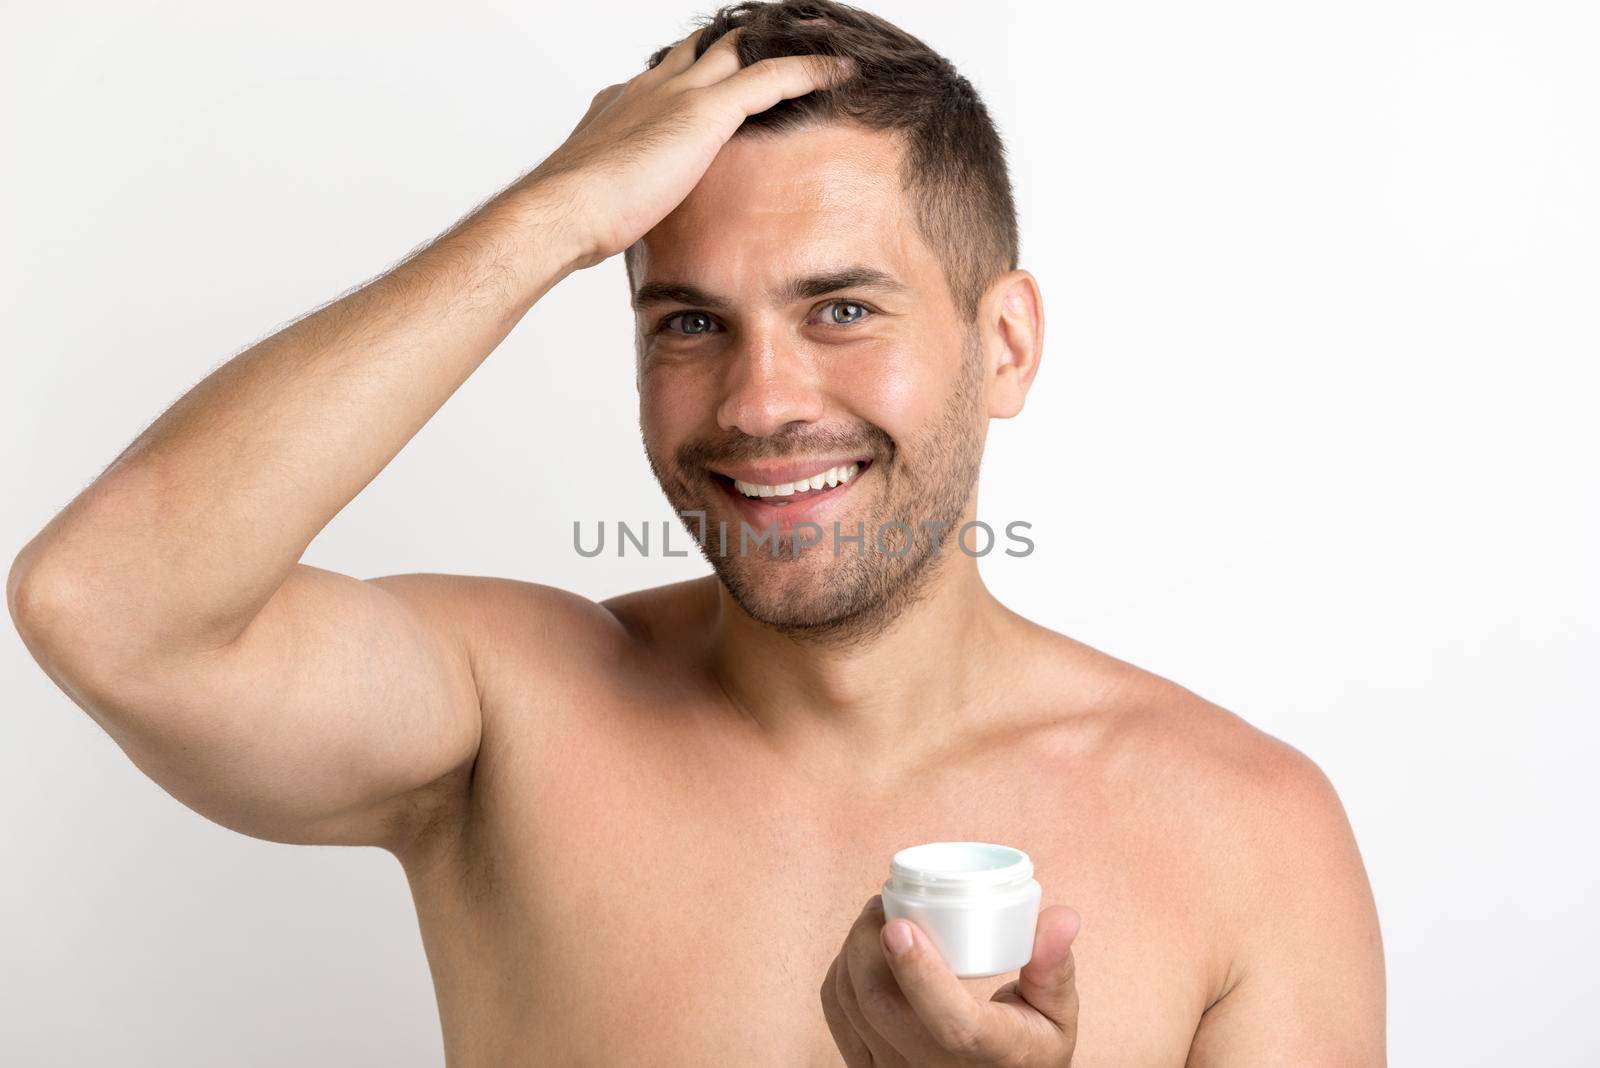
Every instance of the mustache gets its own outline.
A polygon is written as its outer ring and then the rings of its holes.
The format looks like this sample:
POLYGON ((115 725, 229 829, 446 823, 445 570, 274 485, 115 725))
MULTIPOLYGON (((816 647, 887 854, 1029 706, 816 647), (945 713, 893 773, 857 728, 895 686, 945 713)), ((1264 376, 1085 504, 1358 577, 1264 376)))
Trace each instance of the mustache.
POLYGON ((724 464, 809 453, 863 452, 875 459, 892 459, 896 451, 894 439, 879 427, 866 424, 855 428, 817 428, 792 425, 771 436, 753 436, 738 432, 719 438, 694 440, 682 443, 675 455, 681 470, 695 470, 718 464, 724 464))

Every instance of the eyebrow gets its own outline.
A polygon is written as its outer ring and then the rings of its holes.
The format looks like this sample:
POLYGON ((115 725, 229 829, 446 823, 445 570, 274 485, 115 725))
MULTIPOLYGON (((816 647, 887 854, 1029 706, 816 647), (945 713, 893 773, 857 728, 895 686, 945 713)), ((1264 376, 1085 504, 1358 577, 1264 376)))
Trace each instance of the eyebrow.
MULTIPOLYGON (((852 265, 814 275, 793 278, 777 286, 770 295, 779 303, 789 303, 847 289, 866 289, 892 293, 906 292, 908 287, 886 271, 863 265, 852 265)), ((676 281, 656 281, 642 284, 632 298, 632 306, 637 310, 660 304, 686 304, 713 310, 726 310, 733 306, 733 301, 686 282, 676 281)))

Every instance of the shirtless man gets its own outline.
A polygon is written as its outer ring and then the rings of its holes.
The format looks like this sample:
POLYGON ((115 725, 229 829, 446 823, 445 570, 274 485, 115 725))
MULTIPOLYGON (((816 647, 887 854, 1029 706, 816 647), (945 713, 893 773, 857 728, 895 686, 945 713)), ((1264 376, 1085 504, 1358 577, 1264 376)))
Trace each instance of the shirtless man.
POLYGON ((451 1065, 713 1065, 1310 1066, 1384 1063, 1384 973, 1377 918, 1360 856, 1335 791, 1309 758, 1176 685, 1021 618, 997 602, 947 534, 975 518, 976 474, 989 418, 1017 415, 1040 360, 1043 316, 1035 279, 1015 266, 1015 221, 998 138, 970 86, 925 46, 879 19, 822 2, 722 13, 626 83, 605 88, 559 150, 394 269, 244 351, 177 401, 20 552, 7 583, 8 605, 29 648, 54 681, 172 796, 224 826, 270 841, 381 846, 398 857, 414 895, 451 1065), (311 539, 389 462, 541 296, 568 274, 626 251, 636 317, 641 425, 649 460, 674 508, 783 532, 784 555, 707 551, 714 575, 601 602, 527 582, 424 573, 359 579, 298 563, 311 539), (1029 851, 1046 895, 1031 962, 1007 977, 955 979, 920 931, 884 919, 876 893, 897 848, 947 839, 1005 842, 1029 851), (903 519, 915 533, 892 552, 801 543, 799 518, 850 532, 903 519), (853 463, 855 478, 794 493, 790 483, 853 463))

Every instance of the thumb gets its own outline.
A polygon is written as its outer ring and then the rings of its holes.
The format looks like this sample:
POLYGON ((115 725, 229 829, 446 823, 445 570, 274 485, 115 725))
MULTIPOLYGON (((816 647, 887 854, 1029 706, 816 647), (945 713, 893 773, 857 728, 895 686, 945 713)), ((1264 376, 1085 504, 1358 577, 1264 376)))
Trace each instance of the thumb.
POLYGON ((1075 982, 1075 964, 1071 947, 1081 928, 1081 916, 1074 910, 1062 904, 1042 909, 1038 917, 1032 958, 1020 971, 1015 991, 1034 1008, 1063 1028, 1075 1028, 1078 1000, 1075 982))

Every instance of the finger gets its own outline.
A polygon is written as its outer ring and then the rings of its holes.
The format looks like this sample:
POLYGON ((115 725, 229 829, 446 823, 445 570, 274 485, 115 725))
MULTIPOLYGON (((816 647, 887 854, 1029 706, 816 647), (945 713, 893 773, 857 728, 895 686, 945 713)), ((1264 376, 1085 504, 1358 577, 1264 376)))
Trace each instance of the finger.
POLYGON ((1005 1006, 978 1002, 961 983, 924 932, 908 919, 896 919, 883 926, 881 952, 905 999, 924 1030, 946 1051, 966 1057, 982 1059, 1015 1055, 1018 1029, 1005 1015, 1005 1006))
POLYGON ((1075 1027, 1078 1005, 1072 945, 1082 927, 1081 916, 1068 906, 1054 905, 1039 912, 1032 957, 1019 973, 1016 991, 1031 1006, 1062 1028, 1075 1027))
MULTIPOLYGON (((878 930, 883 919, 881 895, 875 895, 866 904, 848 934, 839 956, 837 995, 848 1019, 876 1059, 884 1063, 895 1063, 898 1057, 894 1049, 895 1039, 905 1040, 905 1034, 886 1034, 882 1025, 891 1019, 884 1011, 884 1005, 900 1001, 899 1012, 914 1023, 908 1006, 904 1006, 876 947, 878 930), (882 976, 875 980, 867 975, 873 957, 877 957, 882 976)), ((902 1033, 907 1030, 903 1020, 900 1025, 902 1033)))
POLYGON ((722 81, 742 68, 736 45, 743 27, 737 27, 726 33, 714 43, 677 78, 678 84, 688 88, 701 87, 722 81))
POLYGON ((839 996, 839 972, 842 966, 840 956, 836 956, 825 977, 820 992, 823 1014, 835 1043, 849 1068, 870 1068, 872 1061, 871 1053, 841 1003, 839 996))
POLYGON ((842 1009, 859 1039, 867 1048, 875 1062, 892 1063, 895 1055, 892 1044, 867 1017, 849 969, 847 955, 841 953, 836 979, 836 993, 842 1009))
POLYGON ((659 81, 681 74, 695 62, 695 51, 698 40, 707 27, 700 27, 671 46, 657 64, 639 76, 642 80, 659 81))
POLYGON ((846 61, 833 57, 817 55, 798 55, 762 59, 743 68, 705 90, 721 102, 747 116, 761 112, 783 100, 801 96, 818 89, 836 84, 847 76, 846 61))
POLYGON ((881 895, 870 900, 847 939, 843 950, 844 964, 856 1002, 872 1037, 900 1052, 926 1047, 928 1041, 925 1027, 902 992, 884 953, 881 937, 885 919, 881 895))

